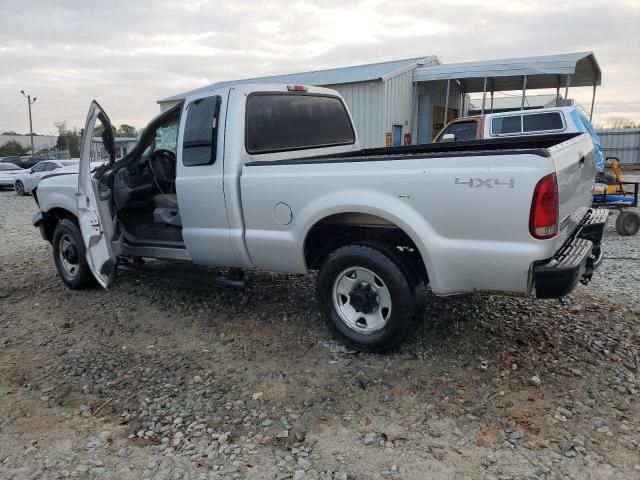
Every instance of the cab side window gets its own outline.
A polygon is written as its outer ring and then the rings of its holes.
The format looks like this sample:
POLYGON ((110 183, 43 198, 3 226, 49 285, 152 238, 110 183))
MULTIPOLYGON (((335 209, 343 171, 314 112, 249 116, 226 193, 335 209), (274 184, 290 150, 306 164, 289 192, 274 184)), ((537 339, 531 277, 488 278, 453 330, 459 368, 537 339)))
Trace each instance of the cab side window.
POLYGON ((472 140, 476 139, 477 133, 477 121, 461 121, 448 126, 439 138, 438 142, 441 142, 444 135, 449 134, 455 134, 455 141, 459 141, 472 140))
POLYGON ((218 120, 221 102, 221 96, 215 96, 195 100, 189 104, 187 108, 182 150, 182 162, 184 166, 190 166, 209 165, 214 163, 216 159, 216 155, 218 124, 218 120))

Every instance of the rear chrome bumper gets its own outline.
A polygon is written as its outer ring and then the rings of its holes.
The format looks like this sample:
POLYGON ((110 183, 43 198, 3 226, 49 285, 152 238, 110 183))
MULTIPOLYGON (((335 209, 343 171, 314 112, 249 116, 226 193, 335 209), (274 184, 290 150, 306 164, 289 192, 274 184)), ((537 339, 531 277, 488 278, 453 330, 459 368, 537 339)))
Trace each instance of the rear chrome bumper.
POLYGON ((567 295, 577 286, 578 282, 587 283, 591 280, 593 273, 601 264, 604 258, 601 246, 604 229, 609 212, 603 209, 590 209, 575 231, 550 260, 534 264, 533 271, 535 291, 538 298, 557 298, 567 295))

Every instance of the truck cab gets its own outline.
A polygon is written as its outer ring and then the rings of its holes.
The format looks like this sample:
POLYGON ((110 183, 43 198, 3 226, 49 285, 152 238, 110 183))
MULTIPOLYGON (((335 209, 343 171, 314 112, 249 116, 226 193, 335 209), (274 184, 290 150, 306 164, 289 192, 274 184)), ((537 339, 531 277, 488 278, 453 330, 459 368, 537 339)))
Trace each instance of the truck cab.
MULTIPOLYGON (((220 89, 192 97, 157 116, 145 129, 138 143, 129 154, 117 161, 114 157, 113 137, 102 136, 105 147, 110 156, 109 162, 95 173, 81 166, 78 211, 83 234, 89 247, 90 266, 99 283, 107 287, 112 280, 111 270, 122 253, 138 256, 182 260, 219 267, 252 268, 253 264, 244 244, 243 214, 241 206, 240 173, 244 164, 258 158, 264 161, 329 154, 338 154, 360 150, 356 134, 343 100, 334 92, 323 88, 292 86, 252 86, 220 89), (92 227, 97 223, 104 225, 101 230, 92 227), (235 127, 224 130, 227 124, 235 127)), ((87 165, 92 132, 100 123, 104 133, 111 130, 110 120, 99 104, 93 101, 86 121, 81 164, 87 165)))

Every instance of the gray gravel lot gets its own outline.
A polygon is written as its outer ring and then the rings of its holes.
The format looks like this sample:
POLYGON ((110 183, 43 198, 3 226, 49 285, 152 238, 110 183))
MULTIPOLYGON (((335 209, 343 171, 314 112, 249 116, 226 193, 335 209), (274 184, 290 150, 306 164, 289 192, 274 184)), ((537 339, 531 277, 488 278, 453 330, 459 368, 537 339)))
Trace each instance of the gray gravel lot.
POLYGON ((346 350, 325 330, 314 305, 312 277, 251 272, 247 290, 214 290, 185 282, 121 274, 112 290, 69 291, 56 276, 49 246, 30 225, 34 199, 0 190, 0 478, 209 479, 227 478, 286 479, 429 479, 640 478, 640 237, 618 237, 609 222, 605 246, 608 258, 592 282, 561 302, 481 296, 432 298, 416 338, 391 355, 365 355, 346 350))

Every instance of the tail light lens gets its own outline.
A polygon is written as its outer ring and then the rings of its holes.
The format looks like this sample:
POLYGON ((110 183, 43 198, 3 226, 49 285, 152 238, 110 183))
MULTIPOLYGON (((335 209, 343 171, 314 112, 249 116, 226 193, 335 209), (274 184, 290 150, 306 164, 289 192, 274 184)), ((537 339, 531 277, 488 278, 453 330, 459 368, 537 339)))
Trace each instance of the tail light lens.
POLYGON ((534 191, 530 216, 529 229, 532 236, 537 239, 546 239, 555 237, 558 232, 559 202, 557 181, 556 174, 553 173, 542 178, 536 186, 534 191))

